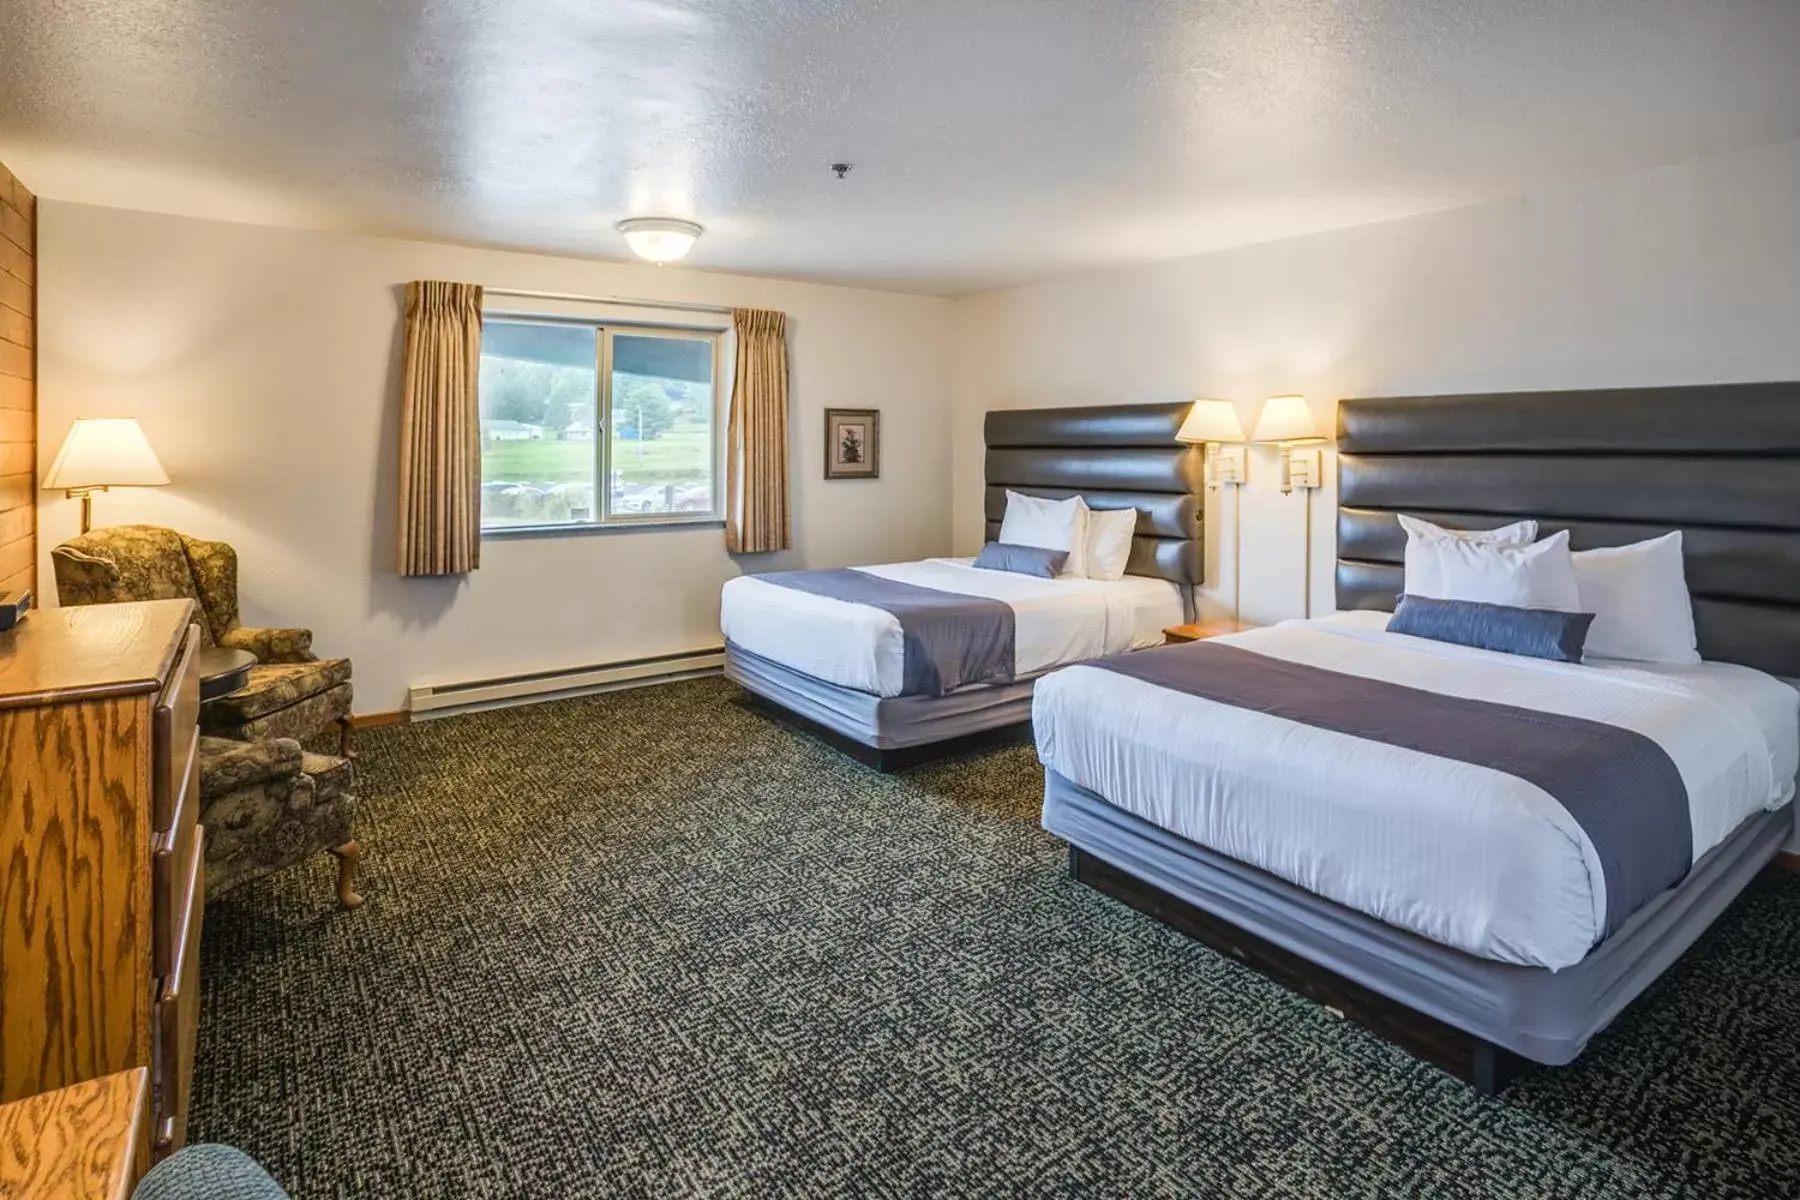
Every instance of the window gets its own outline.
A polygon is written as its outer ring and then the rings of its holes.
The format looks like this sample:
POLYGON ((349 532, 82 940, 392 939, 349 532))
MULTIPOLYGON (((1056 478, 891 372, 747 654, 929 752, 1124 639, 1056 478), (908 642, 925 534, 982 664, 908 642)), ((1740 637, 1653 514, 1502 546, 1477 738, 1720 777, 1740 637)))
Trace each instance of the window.
POLYGON ((718 385, 722 334, 712 331, 611 325, 558 320, 487 317, 484 322, 479 381, 483 529, 602 526, 619 523, 674 523, 719 520, 722 513, 722 441, 718 385))

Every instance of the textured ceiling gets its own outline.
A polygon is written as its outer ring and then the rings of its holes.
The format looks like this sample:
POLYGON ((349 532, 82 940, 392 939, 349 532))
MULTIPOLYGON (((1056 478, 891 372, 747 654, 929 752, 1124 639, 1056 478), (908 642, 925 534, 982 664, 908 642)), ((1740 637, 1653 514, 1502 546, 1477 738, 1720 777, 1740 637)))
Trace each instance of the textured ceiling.
POLYGON ((0 16, 0 156, 38 192, 53 197, 232 218, 431 237, 608 258, 625 256, 612 224, 626 215, 690 216, 708 227, 690 262, 701 267, 958 294, 1083 267, 1170 257, 1467 203, 1567 180, 1800 136, 1800 0, 261 0, 7 0, 0 16), (826 168, 836 159, 857 164, 841 183, 826 168))

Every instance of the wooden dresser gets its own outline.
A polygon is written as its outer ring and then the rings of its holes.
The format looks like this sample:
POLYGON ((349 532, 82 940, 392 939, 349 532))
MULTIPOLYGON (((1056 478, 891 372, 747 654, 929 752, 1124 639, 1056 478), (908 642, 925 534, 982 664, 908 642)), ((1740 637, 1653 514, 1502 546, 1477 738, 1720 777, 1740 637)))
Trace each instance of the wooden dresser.
POLYGON ((38 611, 0 638, 0 978, 0 1104, 141 1066, 149 1069, 150 1103, 141 1163, 183 1145, 198 1007, 198 973, 204 885, 198 763, 199 637, 192 601, 162 601, 38 611))

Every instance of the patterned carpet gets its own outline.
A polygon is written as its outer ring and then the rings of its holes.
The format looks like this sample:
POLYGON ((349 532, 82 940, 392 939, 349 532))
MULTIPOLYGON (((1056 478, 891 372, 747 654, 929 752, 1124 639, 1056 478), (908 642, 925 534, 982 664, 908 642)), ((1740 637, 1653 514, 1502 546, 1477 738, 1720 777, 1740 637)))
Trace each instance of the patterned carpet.
POLYGON ((192 1136, 249 1150, 301 1199, 346 1198, 685 1196, 1763 1196, 1790 1192, 1800 1175, 1800 877, 1765 875, 1701 944, 1568 1071, 1530 1074, 1492 1102, 1245 970, 1065 878, 1062 847, 1034 825, 1041 777, 1029 747, 999 750, 898 777, 881 777, 737 704, 730 684, 710 679, 373 732, 363 736, 365 909, 334 909, 329 860, 245 887, 211 906, 205 931, 204 1002, 192 1136))

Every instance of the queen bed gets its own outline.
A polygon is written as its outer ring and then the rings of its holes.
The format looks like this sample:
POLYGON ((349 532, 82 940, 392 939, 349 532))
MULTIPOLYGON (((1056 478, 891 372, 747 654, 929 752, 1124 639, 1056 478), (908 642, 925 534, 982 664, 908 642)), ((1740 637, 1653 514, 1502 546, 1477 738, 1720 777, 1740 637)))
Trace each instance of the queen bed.
POLYGON ((1064 669, 1039 684, 1033 720, 1046 773, 1045 828, 1068 841, 1073 875, 1233 954, 1490 1092, 1519 1059, 1564 1065, 1685 950, 1790 838, 1800 745, 1800 694, 1778 678, 1800 676, 1800 385, 1738 385, 1604 392, 1345 401, 1340 410, 1339 615, 1064 669), (1699 662, 1553 661, 1391 631, 1389 615, 1405 576, 1401 512, 1486 531, 1530 515, 1552 539, 1570 530, 1577 548, 1615 547, 1681 531, 1699 662))
POLYGON ((1175 440, 1189 405, 1160 405, 993 411, 985 421, 988 542, 1000 543, 1010 498, 1065 507, 1076 497, 1095 514, 1132 514, 1118 526, 1112 571, 1065 563, 1048 577, 976 566, 975 560, 947 558, 837 570, 746 575, 724 585, 720 621, 726 640, 726 674, 760 701, 879 769, 891 769, 1027 730, 1034 680, 1055 667, 1162 643, 1164 629, 1188 618, 1193 586, 1202 580, 1200 452, 1175 440))

